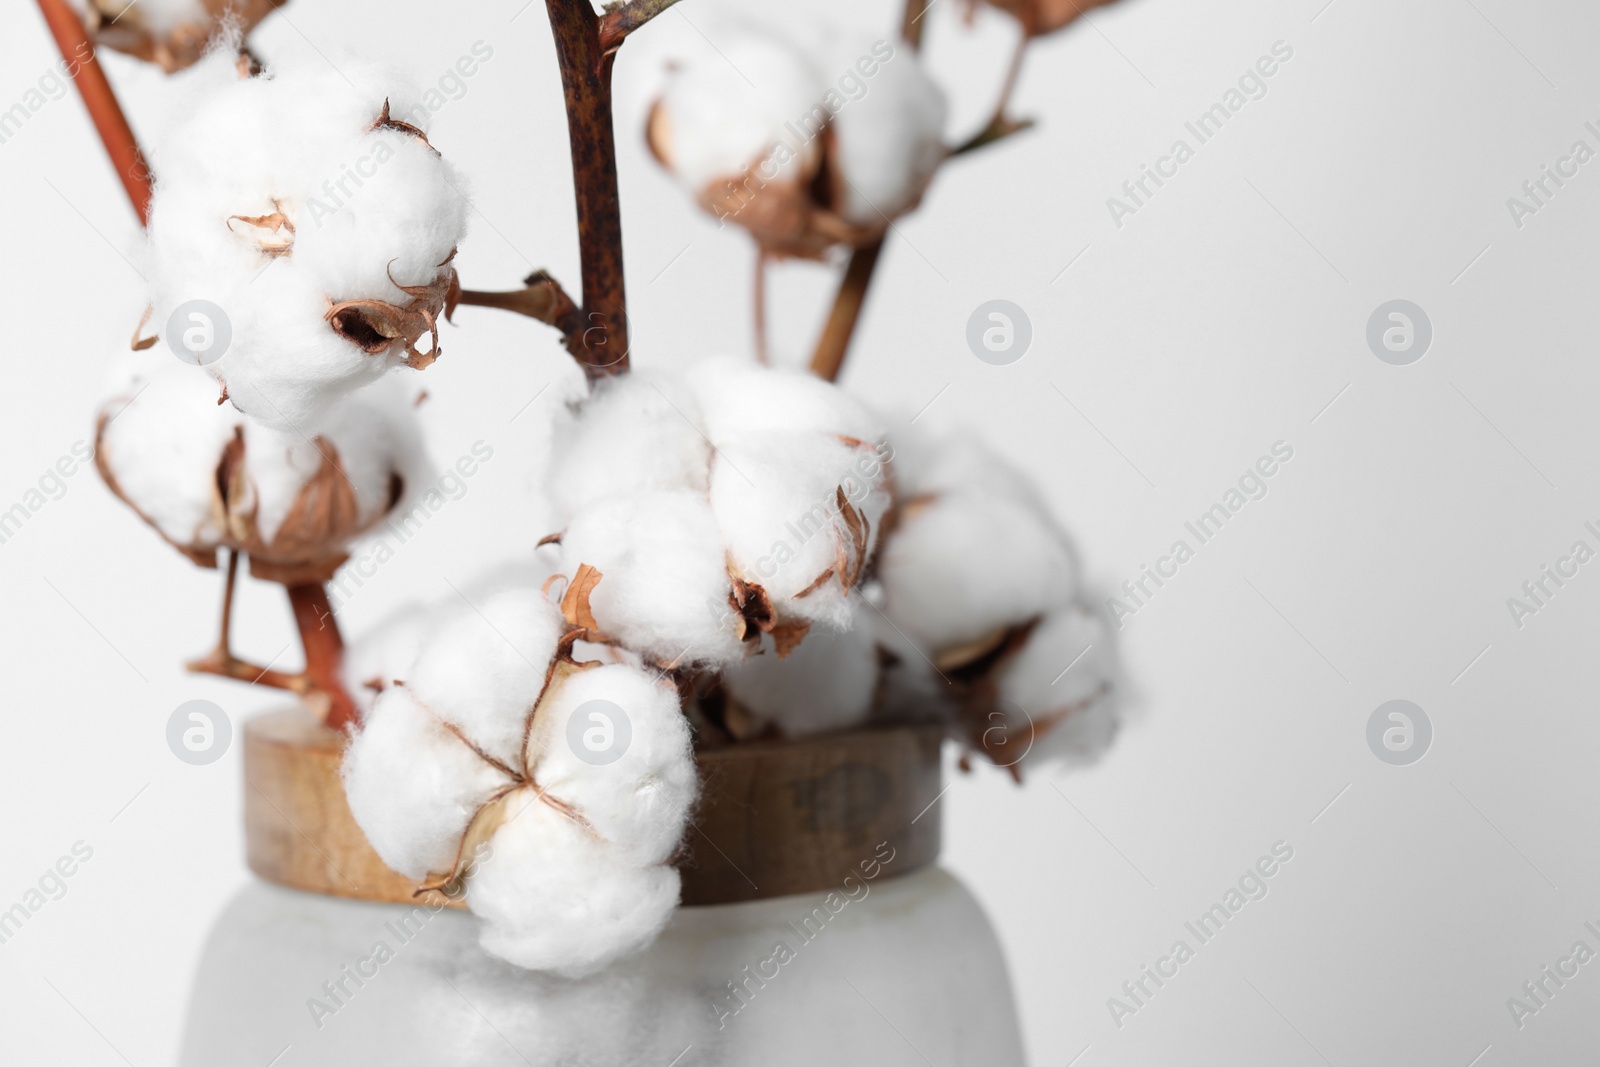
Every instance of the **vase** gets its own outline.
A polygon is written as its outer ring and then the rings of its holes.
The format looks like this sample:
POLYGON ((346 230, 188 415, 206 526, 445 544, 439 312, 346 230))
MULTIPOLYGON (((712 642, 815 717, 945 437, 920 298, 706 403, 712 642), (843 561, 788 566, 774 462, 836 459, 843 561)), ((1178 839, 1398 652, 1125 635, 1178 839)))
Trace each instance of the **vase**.
POLYGON ((939 737, 930 727, 859 731, 791 742, 745 744, 697 754, 704 785, 682 870, 685 902, 650 948, 586 978, 569 980, 515 968, 480 949, 475 917, 438 894, 414 898, 411 885, 380 864, 349 816, 336 773, 341 739, 296 709, 252 720, 245 729, 247 843, 251 868, 262 877, 235 894, 208 934, 191 996, 180 1062, 185 1067, 387 1064, 687 1067, 705 1065, 1022 1065, 1021 1041, 1005 961, 993 929, 972 894, 938 865, 939 737))

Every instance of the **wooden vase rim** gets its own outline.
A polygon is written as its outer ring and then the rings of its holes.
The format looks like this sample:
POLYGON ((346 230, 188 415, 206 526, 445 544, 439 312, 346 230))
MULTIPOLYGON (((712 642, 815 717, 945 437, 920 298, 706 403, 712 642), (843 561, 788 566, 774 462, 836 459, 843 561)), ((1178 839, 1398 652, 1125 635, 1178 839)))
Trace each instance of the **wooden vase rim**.
MULTIPOLYGON (((886 877, 909 873, 936 861, 940 848, 941 727, 931 724, 876 727, 791 740, 753 741, 695 753, 703 789, 677 863, 682 879, 682 903, 691 906, 722 904, 837 889, 887 842, 895 859, 881 868, 886 877)), ((416 883, 384 866, 350 814, 339 772, 345 739, 301 707, 290 707, 257 716, 244 723, 244 804, 247 858, 250 870, 267 881, 305 891, 377 902, 462 906, 438 894, 415 895, 416 883)))

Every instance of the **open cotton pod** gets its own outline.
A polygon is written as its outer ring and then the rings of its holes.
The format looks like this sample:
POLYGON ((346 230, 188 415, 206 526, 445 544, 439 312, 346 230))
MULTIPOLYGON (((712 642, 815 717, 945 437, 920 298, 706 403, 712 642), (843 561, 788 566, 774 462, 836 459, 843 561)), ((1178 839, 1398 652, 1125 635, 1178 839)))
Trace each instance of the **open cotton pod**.
POLYGON ((175 364, 147 375, 137 375, 102 407, 97 420, 95 462, 108 487, 171 544, 201 566, 216 567, 218 548, 230 548, 248 555, 253 575, 289 585, 327 581, 348 556, 348 546, 399 506, 407 488, 424 483, 429 470, 411 405, 398 389, 372 388, 333 407, 303 435, 260 425, 231 408, 217 405, 210 380, 201 371, 175 364))
MULTIPOLYGON (((678 901, 679 875, 668 863, 679 846, 698 787, 687 724, 672 683, 634 666, 574 660, 571 650, 582 633, 535 589, 505 588, 479 602, 438 611, 410 669, 380 694, 345 757, 344 782, 353 815, 380 857, 394 870, 453 895, 464 890, 468 906, 483 919, 484 949, 520 966, 574 976, 589 973, 647 944, 664 925, 678 901)), ((396 639, 411 647, 412 636, 395 628, 396 639)))
POLYGON ((969 747, 1020 775, 1020 761, 1031 751, 1050 752, 1044 738, 1058 730, 1054 748, 1086 754, 1108 743, 1116 721, 1109 701, 1115 665, 1114 649, 1103 621, 1082 606, 1077 560, 1070 544, 1023 475, 971 437, 906 429, 897 433, 897 473, 902 495, 894 529, 886 539, 877 567, 884 616, 899 641, 890 645, 895 661, 885 674, 888 693, 933 691, 952 706, 958 735, 969 747))
MULTIPOLYGON (((985 0, 991 5, 1009 13, 1021 23, 1025 35, 1031 37, 1054 32, 1067 26, 1091 9, 1111 3, 1114 0, 985 0)), ((971 6, 974 10, 980 0, 971 0, 971 6)))
POLYGON ((288 0, 72 0, 72 6, 83 19, 93 43, 158 65, 169 74, 199 61, 211 39, 220 32, 236 32, 245 38, 258 23, 288 0))
POLYGON ((778 256, 818 258, 835 245, 859 246, 877 239, 894 219, 914 208, 946 152, 941 137, 947 106, 942 92, 921 67, 914 51, 886 40, 806 45, 750 29, 729 32, 718 47, 724 53, 675 68, 650 112, 646 138, 655 156, 711 215, 746 228, 765 252, 778 256))
POLYGON ((850 624, 849 596, 867 573, 892 493, 883 424, 839 388, 805 374, 721 359, 705 361, 678 377, 636 377, 601 384, 557 433, 549 487, 566 526, 543 540, 557 545, 558 571, 576 585, 590 572, 605 576, 590 598, 596 632, 664 667, 690 666, 717 669, 744 658, 769 634, 776 655, 787 655, 815 625, 841 630, 850 624))
POLYGON ((157 146, 154 166, 160 177, 151 204, 147 246, 153 305, 149 325, 180 356, 206 367, 235 406, 259 421, 282 428, 302 428, 337 399, 399 365, 423 368, 439 355, 437 329, 456 281, 451 261, 465 228, 466 203, 458 179, 421 128, 428 111, 407 81, 371 64, 340 58, 336 70, 320 57, 241 80, 227 56, 208 57, 188 78, 194 107, 157 146))

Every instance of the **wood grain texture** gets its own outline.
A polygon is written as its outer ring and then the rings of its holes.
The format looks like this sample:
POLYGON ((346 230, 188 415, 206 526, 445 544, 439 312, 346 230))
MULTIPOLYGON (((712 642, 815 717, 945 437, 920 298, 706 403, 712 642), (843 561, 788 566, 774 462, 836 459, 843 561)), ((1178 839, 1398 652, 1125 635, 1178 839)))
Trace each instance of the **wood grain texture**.
MULTIPOLYGON (((940 727, 920 726, 863 730, 789 742, 754 742, 696 754, 704 789, 679 860, 685 905, 708 905, 835 889, 886 841, 897 856, 885 875, 907 874, 937 860, 940 846, 940 727)), ((344 739, 298 707, 250 719, 244 729, 246 858, 252 871, 267 881, 307 891, 381 902, 413 903, 415 883, 388 869, 373 851, 349 812, 339 774, 344 739)))

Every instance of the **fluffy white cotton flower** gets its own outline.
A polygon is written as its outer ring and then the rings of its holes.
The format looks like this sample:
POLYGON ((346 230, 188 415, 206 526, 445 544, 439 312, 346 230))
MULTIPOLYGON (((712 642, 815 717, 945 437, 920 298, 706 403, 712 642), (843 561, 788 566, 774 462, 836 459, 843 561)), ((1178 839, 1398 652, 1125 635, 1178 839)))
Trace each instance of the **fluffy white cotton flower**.
POLYGON ((864 576, 891 500, 890 460, 882 422, 836 386, 812 376, 715 358, 680 374, 603 387, 560 433, 549 484, 568 524, 559 535, 561 572, 574 582, 585 565, 604 575, 589 601, 602 634, 662 665, 724 666, 743 657, 762 634, 772 634, 784 655, 816 624, 837 628, 848 625, 847 595, 864 576))
POLYGON ((393 686, 380 694, 346 752, 343 767, 345 792, 355 819, 385 865, 410 878, 421 879, 433 872, 448 871, 456 860, 458 848, 474 813, 513 780, 474 753, 404 686, 393 686))
POLYGON ((520 583, 480 593, 471 604, 431 613, 431 628, 420 638, 403 627, 390 631, 405 649, 421 646, 405 678, 378 697, 363 728, 352 738, 345 762, 345 783, 353 814, 382 859, 396 870, 434 886, 465 886, 468 906, 485 921, 481 939, 487 950, 519 965, 569 975, 588 973, 648 943, 665 923, 678 899, 678 873, 666 864, 678 849, 698 788, 690 735, 673 683, 628 663, 605 665, 575 661, 566 650, 576 636, 541 592, 520 583))
POLYGON ((866 720, 879 690, 881 660, 873 621, 874 609, 857 596, 853 598, 848 629, 814 631, 787 658, 779 658, 767 640, 762 652, 726 669, 722 681, 729 696, 760 726, 770 725, 789 738, 849 728, 866 720))
MULTIPOLYGON (((942 135, 948 111, 945 96, 912 50, 896 42, 891 59, 877 64, 859 99, 846 98, 833 115, 831 164, 838 184, 834 191, 834 207, 849 223, 875 229, 915 208, 934 173, 948 154, 942 135)), ((882 44, 861 41, 831 47, 835 70, 850 71, 853 65, 884 51, 882 44)))
POLYGON ((209 379, 198 369, 170 363, 160 368, 135 371, 102 408, 97 429, 96 462, 109 487, 163 536, 201 565, 215 566, 217 548, 229 547, 249 554, 253 574, 285 582, 326 581, 346 558, 349 544, 403 504, 406 492, 424 483, 430 470, 412 407, 401 391, 385 383, 330 406, 301 433, 261 425, 231 408, 217 406, 209 379))
POLYGON ((466 203, 451 167, 426 140, 419 94, 403 78, 374 65, 342 59, 336 71, 320 58, 240 80, 226 55, 209 58, 191 76, 195 107, 157 146, 148 245, 154 329, 204 363, 239 409, 267 424, 304 431, 333 401, 401 364, 423 367, 437 354, 434 329, 455 278, 449 262, 465 230, 466 203))
POLYGON ((1102 618, 1084 604, 1070 604, 1051 613, 1034 629, 1019 652, 999 669, 999 698, 1021 710, 1033 725, 1033 746, 1025 757, 1029 765, 1054 760, 1082 762, 1094 758, 1114 740, 1118 723, 1112 690, 1117 664, 1113 635, 1102 618))
POLYGON ((601 840, 523 790, 512 795, 505 822, 490 841, 490 853, 478 863, 467 883, 467 905, 485 922, 479 939, 485 950, 519 966, 577 979, 647 946, 666 924, 678 902, 681 881, 677 869, 663 865, 631 865, 601 840))
POLYGON ((722 663, 743 656, 741 616, 728 604, 731 589, 720 529, 704 493, 677 491, 640 491, 627 496, 610 496, 576 514, 563 533, 560 548, 564 573, 575 578, 581 566, 596 568, 603 576, 588 601, 600 631, 624 646, 663 664, 722 663))
POLYGON ((651 109, 649 140, 661 161, 693 194, 755 166, 765 181, 807 180, 820 161, 821 143, 795 122, 809 118, 819 102, 823 75, 814 60, 791 43, 759 31, 746 29, 725 35, 720 46, 726 62, 698 62, 671 70, 663 92, 651 109))
POLYGON ((455 727, 487 753, 511 767, 520 764, 528 716, 543 689, 550 664, 566 626, 558 610, 535 589, 507 588, 475 603, 456 602, 437 613, 435 627, 405 681, 415 697, 443 721, 455 727))
POLYGON ((885 594, 884 610, 897 626, 935 658, 989 642, 1006 629, 1018 626, 1072 601, 1078 592, 1078 565, 1070 543, 1020 473, 979 444, 955 435, 934 444, 907 432, 897 439, 896 476, 903 496, 896 527, 879 554, 877 575, 885 594))
POLYGON ((701 417, 698 401, 681 377, 644 370, 604 379, 554 431, 546 488, 563 521, 606 498, 653 490, 706 492, 711 445, 698 426, 701 417))
POLYGON ((888 41, 832 37, 812 43, 744 27, 721 34, 720 52, 675 68, 651 111, 647 134, 653 152, 710 214, 745 227, 769 254, 819 258, 834 244, 862 245, 878 238, 893 219, 913 209, 947 152, 942 137, 947 108, 944 94, 922 68, 914 50, 888 41), (736 73, 751 70, 755 81, 736 73))
POLYGON ((875 548, 882 519, 890 504, 881 454, 875 446, 817 434, 775 433, 725 440, 718 449, 712 471, 710 502, 726 546, 729 568, 747 583, 761 586, 779 617, 840 628, 849 626, 850 611, 847 602, 875 548))
POLYGON ((690 731, 671 681, 620 664, 586 670, 569 676, 540 709, 529 751, 537 784, 574 806, 615 855, 630 864, 644 866, 665 863, 678 847, 698 786, 692 755, 690 731))

